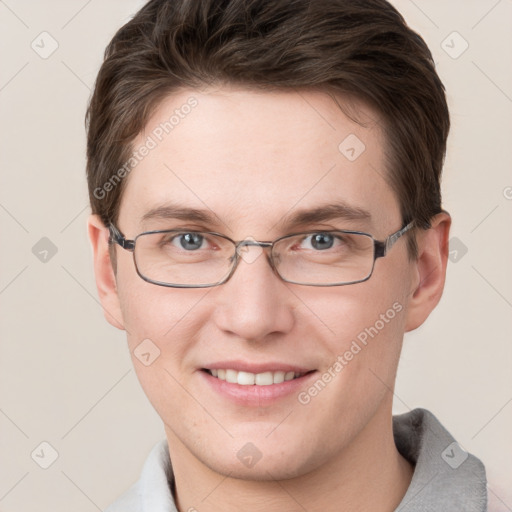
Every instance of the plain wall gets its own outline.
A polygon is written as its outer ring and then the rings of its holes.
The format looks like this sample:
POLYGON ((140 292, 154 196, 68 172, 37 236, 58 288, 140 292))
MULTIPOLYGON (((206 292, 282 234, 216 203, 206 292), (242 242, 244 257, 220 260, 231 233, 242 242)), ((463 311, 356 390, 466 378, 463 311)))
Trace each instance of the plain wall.
MULTIPOLYGON (((106 323, 97 298, 86 221, 89 211, 85 172, 84 112, 106 45, 114 33, 143 3, 133 0, 60 0, 42 1, 12 0, 0 3, 0 34, 2 62, 0 77, 1 162, 0 217, 2 240, 0 284, 1 332, 0 381, 0 511, 87 512, 104 509, 137 478, 150 448, 164 436, 163 425, 138 385, 123 334, 106 323), (30 455, 45 441, 55 448, 59 457, 47 470, 41 468, 30 455), (39 55, 52 49, 52 37, 59 46, 47 59, 39 55), (46 262, 40 260, 42 250, 49 250, 46 262)), ((422 35, 433 52, 440 75, 446 87, 452 119, 443 185, 444 207, 453 215, 452 253, 445 292, 440 304, 422 328, 406 336, 395 395, 395 413, 423 406, 437 415, 462 446, 482 459, 488 470, 491 511, 512 510, 512 321, 512 170, 512 3, 508 0, 393 0, 410 25, 422 35)))

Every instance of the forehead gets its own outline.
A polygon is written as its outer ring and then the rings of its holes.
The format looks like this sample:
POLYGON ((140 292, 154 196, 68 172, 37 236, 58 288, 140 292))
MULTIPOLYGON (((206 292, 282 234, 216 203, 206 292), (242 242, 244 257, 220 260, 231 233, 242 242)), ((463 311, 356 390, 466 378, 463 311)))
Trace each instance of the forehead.
MULTIPOLYGON (((128 175, 120 209, 120 221, 137 229, 147 220, 149 211, 168 204, 203 210, 233 231, 248 229, 253 233, 283 226, 283 218, 327 204, 337 203, 368 212, 370 218, 360 219, 361 227, 371 225, 374 229, 399 222, 399 205, 386 179, 385 141, 378 114, 366 105, 352 100, 350 109, 364 125, 360 125, 346 116, 331 96, 319 91, 290 91, 268 92, 223 87, 204 91, 183 90, 168 97, 159 105, 134 143, 133 150, 138 153, 137 162, 128 175)), ((336 100, 346 106, 341 97, 336 100)))

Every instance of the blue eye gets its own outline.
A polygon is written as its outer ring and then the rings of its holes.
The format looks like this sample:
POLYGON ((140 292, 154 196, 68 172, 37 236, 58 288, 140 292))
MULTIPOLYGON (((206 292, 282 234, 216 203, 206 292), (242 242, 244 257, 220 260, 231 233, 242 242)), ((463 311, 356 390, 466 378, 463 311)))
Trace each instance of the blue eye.
POLYGON ((173 244, 175 240, 179 240, 180 247, 186 250, 191 250, 191 251, 199 249, 203 244, 204 238, 202 234, 196 233, 183 233, 173 238, 172 240, 173 244))
POLYGON ((303 239, 303 243, 309 242, 310 247, 318 251, 327 250, 332 248, 336 237, 330 233, 316 233, 309 235, 303 239))

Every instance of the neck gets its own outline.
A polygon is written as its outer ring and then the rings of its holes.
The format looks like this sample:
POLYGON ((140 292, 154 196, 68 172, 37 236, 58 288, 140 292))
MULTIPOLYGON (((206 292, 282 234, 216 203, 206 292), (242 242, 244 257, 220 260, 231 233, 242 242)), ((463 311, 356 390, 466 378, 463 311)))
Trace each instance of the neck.
POLYGON ((412 478, 413 468, 397 451, 392 432, 391 403, 382 407, 351 443, 316 470, 288 480, 243 480, 219 474, 203 464, 169 431, 167 435, 175 480, 175 501, 179 512, 234 512, 245 509, 254 512, 270 512, 286 510, 320 510, 328 512, 371 510, 375 512, 390 512, 395 510, 406 492, 412 478))

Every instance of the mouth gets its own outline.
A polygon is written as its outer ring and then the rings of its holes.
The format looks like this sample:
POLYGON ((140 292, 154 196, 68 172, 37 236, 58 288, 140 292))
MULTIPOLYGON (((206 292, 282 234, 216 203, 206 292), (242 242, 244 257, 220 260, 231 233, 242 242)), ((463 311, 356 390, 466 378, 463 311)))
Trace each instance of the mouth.
POLYGON ((260 373, 254 373, 243 371, 239 371, 232 369, 213 369, 203 368, 202 371, 217 379, 228 383, 241 385, 244 386, 269 386, 283 383, 284 382, 295 380, 300 378, 315 371, 313 370, 306 372, 299 372, 279 370, 275 371, 267 371, 260 373))
POLYGON ((281 400, 289 399, 306 387, 316 378, 317 370, 311 370, 301 367, 288 365, 284 363, 263 363, 259 364, 237 361, 226 361, 213 364, 214 368, 203 367, 198 373, 204 377, 203 382, 215 395, 221 397, 238 406, 249 407, 269 407, 281 400), (238 370, 234 369, 235 364, 238 370), (254 370, 251 372, 245 370, 254 370))

